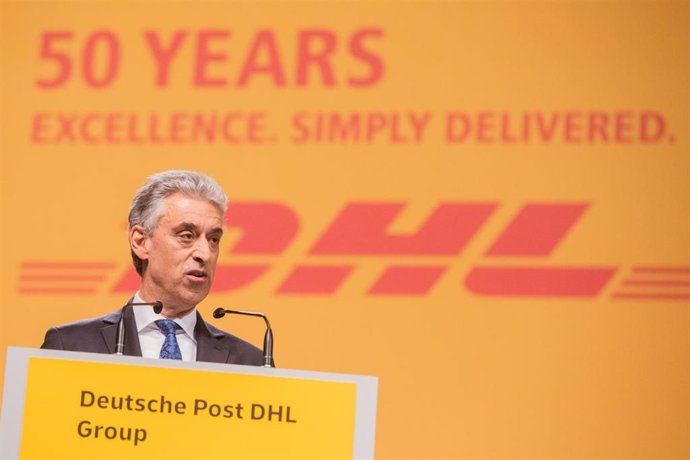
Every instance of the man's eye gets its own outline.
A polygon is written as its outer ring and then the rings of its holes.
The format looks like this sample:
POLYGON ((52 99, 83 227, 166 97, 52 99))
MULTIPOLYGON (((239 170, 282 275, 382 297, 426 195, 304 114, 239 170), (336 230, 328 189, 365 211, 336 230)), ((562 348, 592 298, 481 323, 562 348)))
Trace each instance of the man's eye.
POLYGON ((188 232, 184 232, 179 235, 180 239, 181 239, 184 241, 192 241, 194 237, 192 233, 188 232))
POLYGON ((221 239, 220 236, 213 236, 209 238, 209 240, 212 244, 217 245, 219 244, 221 239))

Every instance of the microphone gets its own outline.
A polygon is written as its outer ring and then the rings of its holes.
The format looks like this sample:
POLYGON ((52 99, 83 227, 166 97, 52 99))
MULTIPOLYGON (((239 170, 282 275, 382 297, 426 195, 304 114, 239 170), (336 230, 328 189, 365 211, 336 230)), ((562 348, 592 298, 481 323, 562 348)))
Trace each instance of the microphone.
POLYGON ((263 313, 237 310, 228 310, 221 307, 214 310, 213 317, 218 319, 221 318, 227 314, 234 314, 258 317, 263 318, 266 325, 266 330, 264 339, 263 350, 264 363, 263 367, 269 367, 274 368, 275 366, 273 355, 273 336, 271 327, 267 317, 263 313))
POLYGON ((148 305, 153 307, 154 313, 158 314, 162 311, 163 305, 161 301, 135 303, 131 302, 132 298, 127 303, 122 309, 120 318, 117 325, 116 334, 116 341, 115 354, 121 356, 124 354, 125 335, 124 322, 124 317, 125 309, 129 306, 139 306, 148 305))

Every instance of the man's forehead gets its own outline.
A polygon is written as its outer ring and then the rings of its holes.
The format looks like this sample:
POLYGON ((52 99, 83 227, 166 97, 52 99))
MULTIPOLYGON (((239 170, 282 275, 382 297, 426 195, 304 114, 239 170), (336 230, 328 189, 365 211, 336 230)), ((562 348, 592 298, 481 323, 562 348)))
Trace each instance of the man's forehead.
POLYGON ((218 226, 222 228, 223 222, 224 214, 215 203, 201 197, 190 196, 176 193, 166 197, 162 202, 161 209, 157 220, 157 224, 164 222, 174 225, 177 225, 184 222, 197 225, 205 221, 211 221, 218 226))
POLYGON ((198 214, 209 215, 213 216, 217 215, 223 217, 224 211, 220 209, 216 203, 202 197, 186 195, 179 192, 167 196, 163 201, 165 210, 168 212, 178 212, 198 214))

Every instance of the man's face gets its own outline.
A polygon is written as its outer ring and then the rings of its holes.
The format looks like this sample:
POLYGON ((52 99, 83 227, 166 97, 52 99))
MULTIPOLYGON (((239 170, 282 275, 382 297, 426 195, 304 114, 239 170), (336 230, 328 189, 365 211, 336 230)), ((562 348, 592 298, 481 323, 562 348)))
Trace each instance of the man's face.
POLYGON ((141 297, 149 302, 160 300, 164 306, 163 314, 167 316, 178 316, 190 310, 206 297, 211 287, 219 253, 219 244, 222 234, 223 215, 214 205, 203 199, 176 193, 165 198, 162 212, 152 234, 146 234, 143 229, 135 227, 130 231, 130 239, 133 249, 142 260, 146 260, 147 264, 142 278, 141 297))

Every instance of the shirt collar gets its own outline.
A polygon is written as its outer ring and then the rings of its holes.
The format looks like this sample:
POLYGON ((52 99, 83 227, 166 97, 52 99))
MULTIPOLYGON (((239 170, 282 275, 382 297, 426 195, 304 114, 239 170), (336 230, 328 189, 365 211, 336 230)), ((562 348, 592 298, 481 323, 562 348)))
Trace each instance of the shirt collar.
MULTIPOLYGON (((152 325, 157 329, 157 326, 152 324, 157 320, 162 319, 167 319, 161 314, 156 314, 153 310, 153 306, 140 305, 142 306, 132 306, 134 314, 138 332, 152 325)), ((192 340, 197 341, 194 337, 194 331, 197 319, 196 311, 196 307, 195 307, 183 316, 174 319, 174 320, 192 340)), ((147 302, 141 298, 138 291, 137 291, 133 298, 132 302, 136 303, 147 302)))

